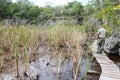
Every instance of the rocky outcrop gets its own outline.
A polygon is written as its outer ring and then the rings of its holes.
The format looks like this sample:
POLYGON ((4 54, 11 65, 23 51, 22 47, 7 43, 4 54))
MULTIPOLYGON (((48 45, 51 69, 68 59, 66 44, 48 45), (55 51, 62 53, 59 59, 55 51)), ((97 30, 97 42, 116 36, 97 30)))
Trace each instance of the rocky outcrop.
POLYGON ((120 56, 120 34, 118 32, 117 34, 113 34, 112 36, 105 40, 104 51, 108 53, 109 54, 118 54, 118 52, 120 56))
POLYGON ((28 24, 28 20, 24 19, 17 19, 13 18, 15 19, 6 19, 4 20, 4 24, 5 26, 12 25, 24 25, 28 24))

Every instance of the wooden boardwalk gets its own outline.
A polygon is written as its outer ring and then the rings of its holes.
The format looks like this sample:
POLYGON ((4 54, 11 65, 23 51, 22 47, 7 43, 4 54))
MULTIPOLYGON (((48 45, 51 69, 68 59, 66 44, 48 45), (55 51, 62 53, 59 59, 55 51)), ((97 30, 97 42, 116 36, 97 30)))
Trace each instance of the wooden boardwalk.
POLYGON ((115 64, 114 63, 114 62, 109 59, 105 53, 99 54, 96 53, 97 45, 97 41, 94 41, 92 48, 91 46, 93 53, 93 55, 96 59, 100 65, 102 70, 102 72, 100 76, 100 79, 98 80, 120 80, 120 71, 119 67, 115 64))

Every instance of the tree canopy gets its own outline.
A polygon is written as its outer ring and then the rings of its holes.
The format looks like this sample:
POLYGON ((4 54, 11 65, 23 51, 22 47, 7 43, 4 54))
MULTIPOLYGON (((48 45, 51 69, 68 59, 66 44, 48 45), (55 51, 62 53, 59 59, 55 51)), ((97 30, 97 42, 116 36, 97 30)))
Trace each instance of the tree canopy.
POLYGON ((23 19, 29 19, 27 20, 34 22, 32 23, 36 23, 38 18, 41 16, 42 16, 42 21, 48 20, 52 18, 54 16, 70 16, 81 15, 83 12, 83 7, 80 2, 74 1, 67 4, 68 5, 58 6, 52 7, 51 5, 47 5, 44 7, 40 7, 35 5, 29 1, 27 0, 17 0, 17 2, 16 3, 12 3, 12 1, 10 0, 0 0, 0 20, 5 19, 10 19, 14 18, 23 19))
MULTIPOLYGON (((17 0, 17 2, 13 4, 11 0, 0 0, 0 21, 4 19, 14 19, 12 18, 21 19, 26 19, 36 24, 38 20, 43 21, 41 22, 46 22, 46 21, 54 19, 56 17, 72 17, 74 16, 78 18, 80 16, 84 16, 84 22, 85 22, 90 26, 96 26, 89 23, 91 19, 91 18, 96 19, 98 19, 100 21, 105 21, 107 22, 107 26, 114 28, 114 27, 118 27, 120 24, 120 0, 93 0, 89 1, 87 5, 83 6, 80 2, 76 1, 70 2, 66 5, 56 6, 54 7, 49 4, 48 3, 45 7, 41 7, 34 5, 36 4, 29 2, 31 1, 25 0, 17 0)), ((94 23, 93 21, 92 23, 94 23)))
POLYGON ((89 22, 90 22, 91 18, 96 19, 98 19, 101 23, 105 23, 104 26, 108 26, 106 27, 110 29, 111 27, 113 31, 115 29, 119 30, 120 28, 120 16, 119 12, 120 14, 120 9, 119 4, 120 6, 120 1, 118 0, 91 0, 85 7, 85 12, 86 18, 85 16, 86 21, 84 22, 88 22, 88 23, 90 27, 90 24, 91 26, 95 26, 96 25, 91 25, 89 22))

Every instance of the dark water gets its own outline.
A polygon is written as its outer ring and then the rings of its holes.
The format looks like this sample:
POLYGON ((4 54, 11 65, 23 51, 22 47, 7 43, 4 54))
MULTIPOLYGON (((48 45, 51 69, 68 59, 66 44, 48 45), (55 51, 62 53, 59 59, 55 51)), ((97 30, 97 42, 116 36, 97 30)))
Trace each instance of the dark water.
MULTIPOLYGON (((94 71, 90 73, 87 73, 87 79, 86 80, 99 80, 99 78, 102 71, 101 71, 101 68, 100 65, 98 63, 95 58, 90 62, 90 69, 89 70, 94 71), (94 73, 93 73, 94 72, 94 73)), ((90 58, 91 59, 91 58, 90 58)))
POLYGON ((117 54, 112 55, 114 54, 110 55, 107 56, 120 68, 120 56, 117 54))

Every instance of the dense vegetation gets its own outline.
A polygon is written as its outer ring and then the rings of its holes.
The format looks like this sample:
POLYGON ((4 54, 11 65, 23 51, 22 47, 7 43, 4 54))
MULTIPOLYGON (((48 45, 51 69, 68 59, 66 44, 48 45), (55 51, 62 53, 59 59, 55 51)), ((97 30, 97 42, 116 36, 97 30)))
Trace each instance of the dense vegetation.
POLYGON ((13 2, 10 0, 0 0, 0 8, 1 6, 0 13, 0 20, 8 18, 7 19, 17 18, 22 19, 26 19, 34 23, 38 23, 37 22, 40 18, 40 21, 45 22, 46 20, 53 19, 56 17, 63 16, 74 16, 81 15, 83 12, 83 7, 80 3, 76 1, 68 3, 68 5, 63 6, 59 6, 53 7, 49 5, 47 5, 44 7, 39 7, 35 5, 27 0, 19 0, 15 3, 11 3, 13 2))
POLYGON ((83 25, 87 27, 87 30, 89 30, 89 28, 95 30, 97 25, 97 20, 103 23, 104 23, 104 27, 111 31, 108 33, 111 33, 113 29, 119 28, 120 22, 120 4, 119 6, 120 1, 118 0, 93 0, 89 1, 87 5, 84 6, 80 4, 82 3, 76 1, 70 2, 66 5, 56 6, 54 7, 49 4, 48 4, 44 7, 40 7, 35 5, 29 1, 27 0, 17 0, 17 2, 13 4, 11 0, 0 0, 0 21, 6 19, 15 19, 13 18, 20 19, 25 19, 34 24, 38 24, 36 23, 41 22, 43 24, 50 20, 54 21, 56 18, 57 17, 74 17, 78 19, 83 25), (82 15, 82 18, 78 18, 81 17, 82 15), (84 18, 84 22, 83 20, 84 18))
MULTIPOLYGON (((86 35, 87 32, 89 36, 91 34, 98 28, 95 26, 99 26, 101 23, 106 28, 110 36, 112 32, 119 32, 120 30, 120 0, 92 0, 86 5, 85 6, 81 5, 81 3, 76 1, 70 2, 66 5, 56 6, 47 5, 44 7, 40 7, 35 5, 27 0, 17 0, 17 2, 13 4, 11 0, 0 0, 0 37, 1 35, 0 42, 0 70, 3 72, 9 69, 8 64, 12 66, 15 66, 8 62, 9 60, 14 61, 15 61, 16 65, 17 76, 19 72, 18 69, 18 63, 21 58, 22 58, 26 70, 26 65, 29 61, 29 53, 34 55, 35 56, 36 56, 38 49, 39 46, 46 46, 50 48, 50 49, 54 48, 58 57, 62 55, 59 53, 63 53, 68 56, 66 57, 71 57, 74 63, 75 70, 73 71, 75 72, 74 76, 74 80, 76 80, 79 72, 80 60, 83 53, 83 47, 86 42, 87 38, 87 33, 86 35), (54 21, 57 17, 70 17, 75 18, 82 23, 78 23, 78 25, 71 25, 69 26, 64 24, 62 25, 55 25, 52 27, 48 26, 47 28, 44 28, 33 26, 30 27, 22 25, 16 26, 14 27, 10 25, 6 27, 2 27, 3 25, 2 21, 6 19, 23 19, 28 20, 29 23, 36 24, 39 22, 43 23, 43 24, 50 20, 54 21), (9 57, 5 57, 5 56, 9 56, 9 57), (8 58, 10 57, 14 57, 12 58, 8 58), (28 51, 33 50, 30 52, 28 51), (63 50, 60 49, 62 48, 63 50)), ((58 63, 58 67, 59 69, 59 65, 58 63)), ((58 68, 58 72, 59 74, 59 70, 58 68)))
POLYGON ((91 0, 85 7, 85 12, 84 14, 86 15, 84 21, 85 19, 84 23, 86 26, 90 26, 90 28, 93 27, 95 31, 96 27, 96 24, 98 27, 97 23, 98 24, 96 20, 96 19, 100 21, 103 25, 108 31, 110 35, 112 32, 117 32, 115 31, 119 32, 120 28, 120 13, 119 15, 120 11, 120 1, 118 0, 91 0), (92 23, 91 21, 92 19, 92 23))

